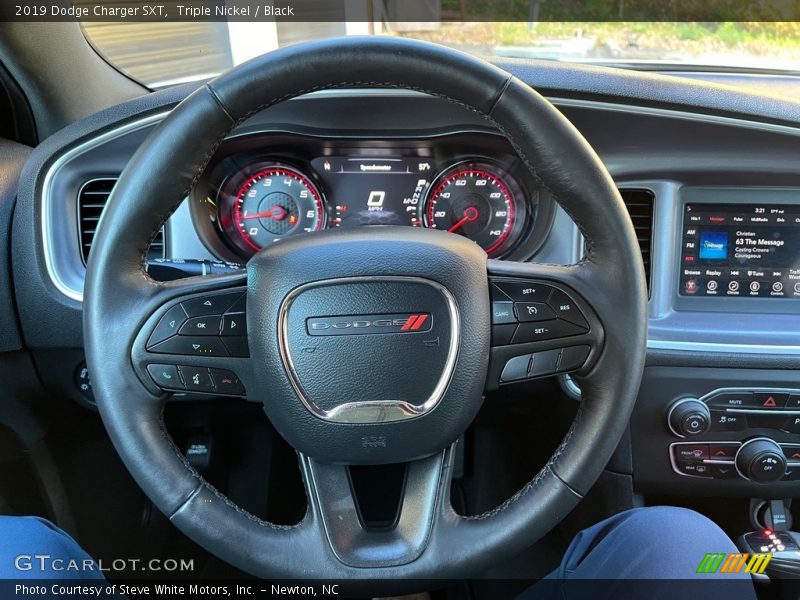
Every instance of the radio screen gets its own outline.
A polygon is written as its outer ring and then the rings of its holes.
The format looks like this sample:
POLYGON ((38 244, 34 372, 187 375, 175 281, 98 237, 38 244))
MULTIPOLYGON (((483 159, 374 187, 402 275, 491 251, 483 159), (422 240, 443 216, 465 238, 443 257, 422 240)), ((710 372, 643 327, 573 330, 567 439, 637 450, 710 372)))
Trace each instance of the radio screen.
POLYGON ((800 206, 740 204, 687 204, 684 210, 680 286, 679 293, 684 296, 791 298, 800 298, 800 206))

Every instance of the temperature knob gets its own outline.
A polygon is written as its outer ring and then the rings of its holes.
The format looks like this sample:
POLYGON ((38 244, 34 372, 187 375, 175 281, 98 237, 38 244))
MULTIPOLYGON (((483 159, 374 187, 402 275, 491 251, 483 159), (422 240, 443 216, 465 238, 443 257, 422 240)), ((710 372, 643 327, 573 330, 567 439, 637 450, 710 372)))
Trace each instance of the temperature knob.
POLYGON ((785 473, 786 467, 786 460, 780 446, 774 441, 768 438, 755 438, 742 443, 736 455, 735 462, 737 470, 741 476, 756 482, 765 483, 781 479, 785 473))

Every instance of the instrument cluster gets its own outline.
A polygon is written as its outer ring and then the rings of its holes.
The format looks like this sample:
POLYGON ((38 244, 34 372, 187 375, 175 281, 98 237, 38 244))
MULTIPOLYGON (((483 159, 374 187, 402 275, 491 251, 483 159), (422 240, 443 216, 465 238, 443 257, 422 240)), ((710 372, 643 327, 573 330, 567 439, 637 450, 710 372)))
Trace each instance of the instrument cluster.
POLYGON ((340 139, 284 133, 259 133, 235 137, 225 142, 195 189, 191 202, 193 216, 202 240, 215 255, 226 260, 245 260, 266 246, 286 238, 330 228, 395 225, 436 229, 467 237, 483 248, 489 257, 529 257, 543 237, 535 235, 537 223, 551 211, 543 190, 539 189, 503 137, 486 133, 461 133, 418 139, 340 139))

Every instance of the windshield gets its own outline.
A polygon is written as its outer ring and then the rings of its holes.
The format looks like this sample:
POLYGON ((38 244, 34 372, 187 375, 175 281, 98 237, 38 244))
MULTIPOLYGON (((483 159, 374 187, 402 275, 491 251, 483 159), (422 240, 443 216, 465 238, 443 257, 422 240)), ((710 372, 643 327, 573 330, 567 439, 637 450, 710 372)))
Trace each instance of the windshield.
MULTIPOLYGON (((796 22, 490 22, 461 23, 430 21, 316 22, 312 23, 271 21, 219 22, 195 21, 162 23, 144 22, 87 22, 83 24, 87 37, 107 59, 132 77, 154 88, 210 77, 260 54, 300 41, 344 35, 391 35, 433 41, 489 59, 530 58, 630 66, 635 68, 659 70, 690 69, 800 71, 800 23, 796 22)), ((442 17, 441 7, 433 0, 431 17, 442 17)))

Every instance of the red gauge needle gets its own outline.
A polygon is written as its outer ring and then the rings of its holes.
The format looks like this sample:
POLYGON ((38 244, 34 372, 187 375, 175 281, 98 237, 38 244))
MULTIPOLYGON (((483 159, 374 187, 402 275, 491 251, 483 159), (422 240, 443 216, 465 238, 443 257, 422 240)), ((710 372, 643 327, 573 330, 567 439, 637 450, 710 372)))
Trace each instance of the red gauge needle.
POLYGON ((274 205, 270 210, 252 215, 249 215, 242 217, 244 221, 245 220, 261 218, 270 218, 274 220, 279 221, 283 220, 287 216, 288 212, 286 209, 278 205, 274 205))
POLYGON ((464 217, 452 225, 448 230, 448 232, 455 232, 468 222, 472 222, 478 219, 479 215, 479 210, 475 207, 471 206, 466 208, 464 212, 464 217))

